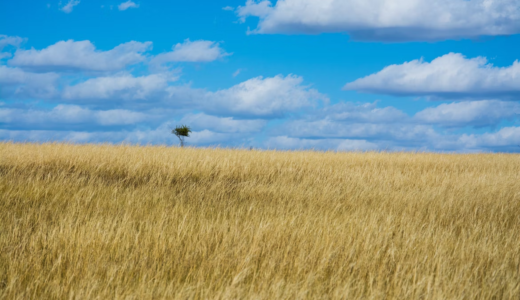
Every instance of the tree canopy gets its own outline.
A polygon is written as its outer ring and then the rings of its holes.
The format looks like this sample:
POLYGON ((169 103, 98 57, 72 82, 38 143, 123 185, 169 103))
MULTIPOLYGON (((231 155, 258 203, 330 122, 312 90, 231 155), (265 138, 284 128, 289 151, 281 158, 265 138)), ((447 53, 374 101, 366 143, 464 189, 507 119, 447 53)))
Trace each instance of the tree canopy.
POLYGON ((180 125, 182 126, 177 126, 176 128, 172 130, 172 134, 174 134, 179 138, 182 148, 184 145, 184 139, 185 137, 189 137, 190 132, 192 132, 190 128, 189 127, 185 125, 180 125))

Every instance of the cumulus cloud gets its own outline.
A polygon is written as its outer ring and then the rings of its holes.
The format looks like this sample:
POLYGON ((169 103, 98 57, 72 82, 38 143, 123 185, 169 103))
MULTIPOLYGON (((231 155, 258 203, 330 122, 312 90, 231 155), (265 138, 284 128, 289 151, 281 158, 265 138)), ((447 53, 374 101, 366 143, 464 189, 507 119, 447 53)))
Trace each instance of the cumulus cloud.
POLYGON ((520 3, 515 0, 360 0, 278 0, 274 6, 269 0, 248 0, 245 5, 237 8, 236 12, 241 20, 251 16, 260 18, 256 33, 308 33, 312 34, 330 32, 346 32, 356 39, 367 40, 402 41, 419 40, 435 40, 452 39, 490 35, 506 35, 520 33, 520 3))
POLYGON ((95 46, 89 41, 77 41, 69 40, 67 41, 61 41, 42 50, 34 50, 36 49, 24 50, 20 49, 16 51, 14 57, 8 61, 9 65, 21 67, 39 71, 60 70, 110 71, 115 71, 123 69, 127 66, 144 61, 147 58, 142 54, 150 49, 153 43, 149 42, 142 43, 133 41, 122 44, 108 51, 102 51, 96 50, 95 46))
MULTIPOLYGON (((127 68, 134 64, 154 60, 143 53, 151 47, 151 43, 129 42, 108 51, 97 50, 89 41, 78 42, 64 41, 40 50, 17 50, 13 59, 0 66, 0 98, 6 101, 0 104, 0 139, 36 141, 54 140, 80 142, 117 142, 171 144, 178 143, 169 131, 176 125, 185 123, 195 130, 187 143, 194 146, 252 146, 256 148, 342 150, 376 150, 501 151, 520 151, 518 140, 520 129, 512 125, 520 119, 520 103, 503 99, 517 99, 520 74, 518 61, 507 67, 495 67, 482 58, 466 58, 459 54, 448 54, 430 62, 419 60, 388 67, 377 73, 348 84, 346 89, 401 95, 415 95, 442 98, 456 97, 457 102, 440 104, 410 115, 395 107, 382 107, 377 103, 363 103, 341 102, 330 105, 328 97, 305 83, 302 77, 295 75, 252 78, 230 87, 213 90, 197 88, 176 82, 178 74, 161 68, 145 70, 127 68), (487 133, 473 134, 472 128, 488 127, 487 133), (465 99, 477 100, 485 95, 490 97, 480 101, 461 101, 465 99), (499 129, 504 123, 511 127, 499 129)), ((212 61, 228 54, 217 43, 208 41, 192 41, 187 40, 156 59, 155 64, 160 66, 175 61, 212 61)), ((20 39, 11 39, 2 45, 19 46, 20 39)), ((0 44, 6 37, 1 35, 0 44)))
POLYGON ((270 15, 274 10, 271 2, 266 0, 262 1, 247 0, 246 5, 244 6, 239 6, 236 11, 238 16, 240 17, 241 22, 245 22, 246 18, 250 16, 258 17, 263 19, 270 15))
POLYGON ((0 50, 10 45, 16 47, 18 47, 26 40, 22 38, 17 36, 13 36, 1 35, 0 33, 0 50))
POLYGON ((78 0, 70 0, 67 4, 60 9, 61 10, 66 13, 71 13, 74 7, 80 4, 80 1, 78 0))
POLYGON ((314 118, 323 118, 328 120, 352 123, 388 123, 401 122, 408 119, 408 115, 401 111, 391 106, 382 108, 377 107, 377 102, 357 104, 350 102, 341 102, 327 107, 314 113, 314 118))
POLYGON ((479 134, 463 134, 458 140, 459 147, 463 149, 472 149, 492 151, 520 152, 520 127, 505 127, 496 132, 479 134))
POLYGON ((12 46, 17 48, 26 40, 20 37, 14 36, 1 35, 0 33, 0 60, 5 58, 9 58, 13 55, 12 54, 8 52, 1 52, 5 47, 12 46))
POLYGON ((516 152, 520 151, 519 146, 520 127, 508 127, 481 134, 456 133, 453 129, 443 131, 443 127, 471 127, 494 126, 507 119, 518 119, 520 106, 516 103, 494 100, 463 102, 444 104, 423 110, 412 117, 393 107, 377 108, 375 103, 362 104, 342 103, 326 107, 304 117, 290 120, 269 131, 272 136, 265 142, 269 147, 278 149, 367 150, 375 149, 384 150, 411 151, 459 151, 463 152, 482 151, 497 151, 516 152))
POLYGON ((446 104, 442 104, 436 107, 429 107, 417 113, 414 117, 415 121, 422 123, 436 124, 447 127, 455 127, 472 126, 477 127, 490 126, 494 126, 505 120, 518 119, 520 116, 520 103, 495 100, 485 100, 481 101, 459 102, 446 104))
POLYGON ((439 136, 433 127, 426 125, 406 123, 346 123, 325 119, 316 121, 298 120, 291 121, 283 125, 283 130, 288 136, 293 137, 312 139, 316 139, 333 138, 377 140, 398 141, 419 144, 439 136))
POLYGON ((246 118, 272 118, 281 117, 287 114, 294 113, 298 110, 317 106, 328 101, 327 96, 320 93, 316 90, 302 84, 304 78, 294 75, 269 77, 267 78, 259 77, 248 80, 229 88, 215 91, 209 91, 202 89, 194 89, 189 86, 171 85, 175 78, 169 73, 158 73, 145 76, 135 77, 129 74, 121 74, 92 78, 78 84, 64 87, 62 94, 63 100, 86 103, 107 105, 118 105, 122 103, 126 105, 137 105, 149 108, 160 106, 165 107, 174 107, 178 109, 196 109, 212 115, 218 115, 227 117, 232 116, 246 118))
POLYGON ((37 129, 27 130, 18 130, 0 129, 0 139, 8 141, 33 142, 61 142, 84 143, 119 143, 123 142, 147 144, 151 140, 160 144, 167 140, 164 138, 160 141, 156 136, 151 135, 155 132, 147 131, 108 131, 96 132, 90 131, 68 130, 41 130, 37 129))
MULTIPOLYGON (((145 76, 137 77, 127 74, 93 78, 72 86, 68 86, 63 89, 63 98, 67 100, 85 100, 92 101, 107 100, 114 101, 113 105, 118 100, 152 100, 152 98, 157 98, 161 99, 165 97, 166 90, 169 81, 175 79, 166 74, 153 74, 145 76)), ((155 100, 152 105, 158 102, 155 100)))
POLYGON ((143 113, 120 109, 100 111, 92 110, 76 105, 64 105, 60 104, 51 110, 33 109, 0 108, 0 124, 5 128, 22 128, 26 127, 39 128, 63 128, 69 125, 81 124, 90 126, 95 125, 107 126, 120 125, 129 125, 141 122, 150 117, 143 113))
POLYGON ((439 135, 431 125, 415 121, 402 111, 393 107, 377 107, 377 102, 371 103, 361 103, 357 104, 349 102, 341 102, 314 111, 301 117, 290 120, 282 125, 278 130, 285 133, 288 137, 313 140, 318 139, 345 139, 391 141, 402 141, 414 143, 437 137, 439 135))
POLYGON ((0 65, 0 96, 6 98, 22 98, 27 97, 48 98, 56 95, 57 91, 56 85, 59 78, 59 75, 55 73, 44 73, 42 74, 26 72, 18 68, 12 68, 0 65))
POLYGON ((304 78, 293 75, 289 75, 285 77, 279 75, 268 78, 259 77, 253 78, 227 89, 206 93, 204 107, 205 110, 213 113, 222 113, 241 116, 274 117, 280 117, 284 115, 306 107, 311 107, 323 102, 328 102, 328 97, 320 93, 316 90, 302 84, 304 78))
POLYGON ((121 11, 124 11, 130 8, 138 8, 139 6, 139 5, 130 0, 125 2, 124 2, 118 5, 118 9, 121 11))
POLYGON ((280 149, 306 149, 329 150, 380 150, 403 151, 456 151, 460 152, 489 151, 519 152, 520 138, 520 127, 507 127, 494 132, 489 132, 481 134, 461 134, 438 131, 432 126, 409 123, 390 124, 379 124, 363 123, 345 124, 325 120, 308 122, 310 121, 297 120, 286 124, 276 129, 281 135, 276 135, 268 139, 265 144, 266 147, 280 149))
POLYGON ((359 103, 341 102, 314 111, 302 117, 290 120, 272 130, 271 134, 278 135, 268 140, 269 146, 281 149, 296 149, 303 148, 342 150, 362 150, 385 149, 401 150, 407 147, 411 148, 424 146, 440 136, 431 125, 414 122, 407 114, 393 107, 377 107, 377 102, 371 103, 359 103))
POLYGON ((123 109, 93 110, 82 106, 61 104, 50 110, 40 109, 0 108, 0 139, 24 141, 46 141, 50 140, 78 142, 127 142, 131 143, 176 144, 177 142, 169 133, 176 124, 189 124, 194 131, 188 142, 193 146, 230 146, 247 147, 251 144, 256 148, 336 150, 341 151, 376 150, 467 151, 519 151, 520 127, 508 127, 482 134, 458 134, 451 131, 444 132, 437 129, 432 125, 474 123, 479 120, 479 114, 472 118, 449 116, 443 119, 434 112, 423 111, 410 118, 397 109, 378 108, 373 104, 359 104, 343 103, 320 109, 310 115, 304 115, 275 126, 267 126, 269 119, 238 119, 234 117, 222 117, 209 115, 205 113, 186 113, 178 122, 172 121, 167 122, 154 129, 142 129, 142 124, 150 124, 150 120, 159 118, 163 123, 166 116, 123 109), (107 126, 115 126, 132 129, 112 131, 103 128, 107 126), (264 142, 257 139, 267 133, 267 138, 264 142), (430 119, 420 120, 421 113, 430 119))
POLYGON ((394 95, 403 95, 430 96, 436 98, 471 98, 475 99, 490 98, 507 98, 520 99, 520 62, 516 61, 509 67, 496 67, 487 62, 486 58, 480 57, 469 59, 460 54, 451 53, 435 59, 431 63, 420 60, 416 60, 397 65, 388 66, 379 72, 354 81, 345 85, 344 89, 364 92, 394 95))
POLYGON ((219 42, 200 40, 191 42, 188 38, 182 43, 176 44, 172 49, 173 51, 165 53, 161 53, 152 59, 151 64, 156 65, 173 62, 210 62, 231 55, 230 53, 226 53, 225 50, 220 47, 219 42))

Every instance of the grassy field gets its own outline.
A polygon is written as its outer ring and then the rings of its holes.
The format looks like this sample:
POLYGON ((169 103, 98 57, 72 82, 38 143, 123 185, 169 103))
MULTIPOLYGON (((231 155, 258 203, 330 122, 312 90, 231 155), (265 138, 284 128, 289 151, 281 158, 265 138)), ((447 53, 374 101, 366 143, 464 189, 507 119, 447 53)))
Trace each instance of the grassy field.
POLYGON ((336 153, 259 151, 127 146, 0 143, 0 298, 7 299, 381 299, 520 299, 520 155, 493 154, 336 153))

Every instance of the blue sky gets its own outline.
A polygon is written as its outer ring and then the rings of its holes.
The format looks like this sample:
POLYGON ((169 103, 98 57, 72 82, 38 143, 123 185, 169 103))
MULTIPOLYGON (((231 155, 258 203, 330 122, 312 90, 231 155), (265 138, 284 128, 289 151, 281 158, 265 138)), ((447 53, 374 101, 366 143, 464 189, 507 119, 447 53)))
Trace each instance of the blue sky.
POLYGON ((520 2, 512 0, 363 0, 193 1, 117 1, 91 0, 39 1, 0 1, 0 140, 39 141, 100 142, 154 144, 179 144, 170 129, 181 124, 189 125, 195 131, 186 141, 189 146, 211 146, 289 149, 477 152, 481 151, 520 152, 520 146, 520 2))

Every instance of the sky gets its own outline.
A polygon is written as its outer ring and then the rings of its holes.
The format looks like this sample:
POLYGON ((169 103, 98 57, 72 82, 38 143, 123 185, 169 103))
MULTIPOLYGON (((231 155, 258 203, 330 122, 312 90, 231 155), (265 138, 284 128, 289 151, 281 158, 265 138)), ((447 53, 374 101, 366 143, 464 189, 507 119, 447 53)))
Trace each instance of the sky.
POLYGON ((120 143, 166 145, 179 145, 179 140, 170 131, 178 125, 188 125, 193 131, 185 145, 194 147, 223 147, 291 150, 358 151, 520 152, 520 0, 215 0, 211 1, 105 0, 64 0, 60 1, 18 0, 0 2, 0 140, 24 142, 120 143))

